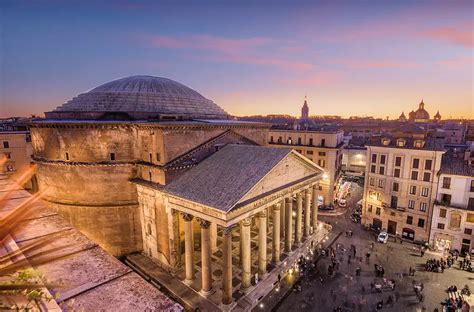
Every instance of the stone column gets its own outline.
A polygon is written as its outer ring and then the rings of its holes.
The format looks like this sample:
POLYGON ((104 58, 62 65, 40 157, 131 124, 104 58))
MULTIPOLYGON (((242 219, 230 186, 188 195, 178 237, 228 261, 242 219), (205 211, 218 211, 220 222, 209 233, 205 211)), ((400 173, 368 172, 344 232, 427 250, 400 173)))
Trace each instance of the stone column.
POLYGON ((303 197, 302 192, 298 192, 296 196, 297 211, 296 216, 296 226, 295 224, 296 230, 295 243, 296 247, 301 245, 302 233, 302 199, 303 197))
POLYGON ((193 216, 189 214, 183 213, 184 224, 185 240, 185 280, 184 282, 189 285, 193 282, 194 278, 194 252, 193 231, 192 222, 193 216))
POLYGON ((251 236, 250 231, 251 219, 247 218, 242 220, 241 235, 240 239, 241 239, 242 248, 241 252, 242 252, 241 256, 242 260, 242 288, 245 289, 251 286, 251 236))
POLYGON ((318 223, 317 219, 318 215, 318 197, 319 187, 318 185, 314 185, 313 188, 313 197, 312 216, 312 221, 313 231, 316 232, 317 230, 318 223))
POLYGON ((212 281, 211 256, 212 258, 211 247, 210 228, 211 222, 201 219, 199 221, 201 228, 201 259, 202 267, 201 271, 202 275, 202 283, 201 292, 205 295, 209 294, 212 288, 212 281))
POLYGON ((286 219, 286 207, 285 203, 286 201, 284 198, 281 202, 280 213, 280 223, 281 227, 280 234, 282 239, 286 238, 285 237, 286 219))
POLYGON ((280 218, 281 204, 279 203, 274 205, 273 210, 273 221, 274 219, 273 226, 273 246, 272 261, 276 264, 280 262, 280 223, 281 219, 280 218))
POLYGON ((285 251, 287 252, 291 252, 292 240, 292 213, 292 209, 293 203, 292 198, 287 198, 285 203, 286 209, 285 216, 286 218, 285 223, 286 221, 285 240, 285 251))
POLYGON ((222 305, 228 305, 232 303, 232 247, 231 228, 224 228, 223 233, 223 258, 222 267, 223 271, 222 282, 222 305))
POLYGON ((268 211, 264 210, 259 213, 259 235, 258 239, 259 243, 258 248, 258 272, 261 277, 267 272, 267 212, 268 211))
POLYGON ((310 224, 311 204, 311 190, 309 189, 308 188, 305 192, 305 204, 304 223, 304 235, 307 239, 309 237, 310 233, 310 224))

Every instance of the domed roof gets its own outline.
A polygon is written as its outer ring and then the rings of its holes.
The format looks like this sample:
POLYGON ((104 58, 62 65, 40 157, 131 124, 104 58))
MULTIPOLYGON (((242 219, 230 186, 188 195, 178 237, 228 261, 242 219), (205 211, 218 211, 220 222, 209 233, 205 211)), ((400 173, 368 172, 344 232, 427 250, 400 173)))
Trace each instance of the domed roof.
POLYGON ((430 119, 430 115, 429 114, 424 108, 424 103, 422 100, 420 104, 419 103, 419 107, 415 112, 415 116, 414 114, 415 120, 428 120, 430 119))
POLYGON ((112 81, 99 86, 85 93, 80 94, 48 114, 57 116, 62 115, 67 116, 75 116, 80 119, 96 119, 107 113, 123 113, 134 119, 143 119, 158 118, 169 115, 191 118, 228 118, 228 114, 220 107, 191 88, 172 80, 160 77, 139 75, 141 76, 132 76, 112 81))

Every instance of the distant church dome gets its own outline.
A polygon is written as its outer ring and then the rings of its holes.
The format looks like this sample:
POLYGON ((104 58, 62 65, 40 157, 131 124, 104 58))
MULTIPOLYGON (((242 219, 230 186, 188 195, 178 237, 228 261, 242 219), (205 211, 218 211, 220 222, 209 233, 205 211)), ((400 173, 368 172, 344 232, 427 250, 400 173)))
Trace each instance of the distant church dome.
POLYGON ((430 119, 430 115, 429 114, 424 108, 425 103, 424 105, 423 99, 419 104, 419 108, 415 111, 414 117, 416 121, 427 121, 430 119))
POLYGON ((399 121, 407 121, 407 119, 403 111, 402 113, 399 117, 399 121))
POLYGON ((207 118, 228 119, 229 115, 220 107, 191 88, 172 80, 160 77, 139 75, 127 77, 109 82, 95 88, 85 93, 80 94, 51 112, 46 113, 46 118, 61 119, 174 119, 207 118))
POLYGON ((434 117, 434 120, 438 120, 437 121, 441 120, 441 116, 439 112, 439 110, 438 110, 434 117))

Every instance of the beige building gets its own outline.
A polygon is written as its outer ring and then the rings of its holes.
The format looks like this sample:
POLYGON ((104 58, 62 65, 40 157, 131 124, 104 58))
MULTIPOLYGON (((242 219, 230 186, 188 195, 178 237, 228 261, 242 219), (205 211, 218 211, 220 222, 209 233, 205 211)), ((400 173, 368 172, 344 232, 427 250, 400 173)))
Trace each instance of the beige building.
MULTIPOLYGON (((268 277, 266 264, 280 265, 280 259, 298 256, 298 252, 306 251, 313 236, 318 233, 317 206, 313 204, 318 196, 323 170, 306 157, 289 148, 266 147, 269 124, 235 121, 217 105, 190 88, 169 79, 147 76, 132 76, 107 83, 80 95, 54 110, 46 113, 46 119, 33 122, 31 128, 35 161, 38 165, 38 184, 50 206, 109 252, 117 256, 140 251, 158 261, 162 267, 182 278, 187 286, 227 306, 232 304, 235 291, 251 289, 251 279, 257 271, 262 279, 268 277)), ((334 163, 335 157, 327 155, 323 158, 334 163)), ((323 136, 329 146, 338 144, 323 136)))
POLYGON ((292 130, 287 130, 271 129, 268 133, 268 146, 283 148, 291 148, 300 153, 315 163, 324 170, 324 176, 320 183, 320 201, 322 200, 324 205, 328 205, 333 202, 337 185, 341 172, 342 163, 343 131, 292 130))
MULTIPOLYGON (((18 177, 29 168, 32 161, 31 157, 33 153, 31 143, 30 135, 28 131, 0 131, 0 160, 1 162, 0 173, 8 175, 13 178, 18 177)), ((29 189, 33 186, 30 180, 23 186, 27 189, 29 189)))
POLYGON ((367 161, 363 203, 363 214, 362 223, 386 230, 389 234, 398 235, 410 240, 423 241, 428 241, 431 225, 431 218, 438 185, 438 179, 437 175, 441 164, 441 157, 444 152, 442 148, 442 142, 426 139, 391 138, 386 137, 367 144, 367 161))
POLYGON ((447 153, 443 158, 442 166, 440 172, 438 190, 433 213, 433 219, 431 228, 430 243, 439 250, 455 250, 469 252, 474 249, 474 238, 473 234, 474 228, 474 166, 470 165, 463 158, 462 154, 458 156, 452 153, 447 153))

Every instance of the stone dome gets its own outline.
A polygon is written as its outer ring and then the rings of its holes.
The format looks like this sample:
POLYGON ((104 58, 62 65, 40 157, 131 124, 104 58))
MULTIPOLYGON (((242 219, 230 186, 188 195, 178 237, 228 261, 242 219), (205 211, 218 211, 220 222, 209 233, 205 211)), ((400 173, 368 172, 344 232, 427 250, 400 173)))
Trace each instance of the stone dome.
POLYGON ((80 94, 57 108, 51 112, 46 113, 46 118, 67 119, 180 119, 201 118, 226 119, 230 116, 220 107, 191 88, 172 80, 160 77, 139 75, 123 78, 103 84, 85 93, 80 94))
POLYGON ((420 102, 419 107, 415 112, 414 116, 415 120, 426 120, 426 121, 430 119, 430 116, 428 112, 424 109, 424 105, 425 105, 422 100, 421 103, 420 102))

